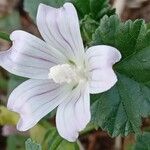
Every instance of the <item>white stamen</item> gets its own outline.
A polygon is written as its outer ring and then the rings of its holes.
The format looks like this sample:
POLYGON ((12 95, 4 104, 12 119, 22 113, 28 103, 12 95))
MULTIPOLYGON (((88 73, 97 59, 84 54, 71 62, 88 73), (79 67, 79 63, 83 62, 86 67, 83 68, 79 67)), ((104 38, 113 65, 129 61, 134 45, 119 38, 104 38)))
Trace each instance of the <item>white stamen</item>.
POLYGON ((54 82, 59 83, 65 83, 63 82, 70 83, 75 83, 75 84, 79 82, 79 80, 83 77, 80 75, 80 71, 77 67, 76 69, 76 66, 68 64, 64 64, 60 65, 57 65, 51 68, 50 69, 49 78, 54 80, 54 82))

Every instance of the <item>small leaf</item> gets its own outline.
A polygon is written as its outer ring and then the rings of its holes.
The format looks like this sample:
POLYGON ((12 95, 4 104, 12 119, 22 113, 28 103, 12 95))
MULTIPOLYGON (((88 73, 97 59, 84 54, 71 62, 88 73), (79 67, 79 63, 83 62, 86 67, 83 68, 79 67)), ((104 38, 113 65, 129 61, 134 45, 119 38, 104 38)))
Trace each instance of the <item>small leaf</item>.
POLYGON ((92 19, 90 15, 85 15, 85 16, 82 20, 81 18, 80 24, 81 32, 83 41, 85 41, 83 42, 87 44, 86 45, 91 42, 93 33, 95 33, 95 30, 98 28, 99 24, 98 22, 92 19))
POLYGON ((42 150, 41 145, 36 143, 30 139, 28 139, 25 143, 26 150, 42 150))

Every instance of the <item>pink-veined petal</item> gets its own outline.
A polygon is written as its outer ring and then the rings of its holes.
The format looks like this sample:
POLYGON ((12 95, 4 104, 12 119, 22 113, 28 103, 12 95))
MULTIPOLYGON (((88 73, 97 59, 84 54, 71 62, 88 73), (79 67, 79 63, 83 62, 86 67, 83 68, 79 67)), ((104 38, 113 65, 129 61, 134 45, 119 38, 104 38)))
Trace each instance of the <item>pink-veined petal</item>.
POLYGON ((32 127, 42 118, 55 108, 67 97, 70 92, 69 90, 70 88, 66 85, 67 86, 56 84, 49 80, 41 80, 31 79, 27 81, 26 81, 16 88, 11 94, 8 100, 8 102, 7 107, 11 110, 16 112, 19 113, 21 118, 20 119, 17 125, 17 129, 21 131, 25 131, 31 128, 32 127))
POLYGON ((58 55, 54 55, 46 44, 45 42, 30 34, 26 32, 19 30, 13 32, 10 37, 13 42, 13 43, 12 47, 8 50, 0 53, 0 66, 1 66, 5 69, 13 74, 29 78, 38 79, 47 79, 50 67, 51 67, 60 63, 64 62, 64 59, 58 55))
POLYGON ((89 91, 87 87, 86 89, 82 90, 79 89, 75 89, 69 97, 63 102, 58 106, 56 117, 56 123, 59 134, 64 138, 71 142, 74 142, 78 137, 80 131, 84 129, 90 120, 91 116, 90 109, 90 102, 89 91))
POLYGON ((82 57, 83 57, 84 51, 83 43, 82 40, 80 32, 78 16, 77 17, 77 13, 74 7, 71 3, 65 3, 63 7, 59 8, 55 8, 42 4, 41 3, 38 9, 37 20, 37 24, 40 32, 42 36, 47 43, 61 52, 69 59, 78 59, 82 57))
POLYGON ((90 93, 100 93, 109 90, 117 81, 117 77, 114 71, 113 70, 112 66, 121 59, 121 55, 119 51, 115 48, 110 46, 102 45, 98 45, 100 46, 94 46, 89 48, 86 53, 87 55, 88 62, 89 66, 90 76, 90 93))

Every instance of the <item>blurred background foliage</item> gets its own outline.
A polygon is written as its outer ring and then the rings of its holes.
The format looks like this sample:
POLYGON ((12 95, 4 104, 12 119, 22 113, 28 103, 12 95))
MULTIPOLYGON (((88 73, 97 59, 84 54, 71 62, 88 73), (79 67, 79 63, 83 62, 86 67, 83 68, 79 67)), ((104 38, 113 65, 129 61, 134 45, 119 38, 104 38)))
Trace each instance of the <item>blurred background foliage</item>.
MULTIPOLYGON (((21 133, 16 130, 15 126, 18 120, 18 114, 8 111, 6 107, 7 99, 10 92, 17 86, 27 79, 25 79, 8 73, 1 68, 0 69, 0 135, 0 150, 42 150, 76 150, 83 149, 83 146, 87 150, 150 150, 150 119, 148 118, 142 120, 142 131, 144 131, 143 135, 139 135, 136 137, 132 134, 126 137, 122 137, 112 138, 106 132, 102 131, 99 127, 94 126, 93 124, 89 124, 87 128, 84 130, 77 143, 70 143, 63 139, 59 136, 55 127, 54 114, 55 116, 55 110, 51 113, 46 116, 47 121, 44 119, 37 125, 30 130, 26 132, 21 133), (98 128, 100 130, 95 130, 98 128), (32 139, 27 139, 30 137, 32 139)), ((91 45, 93 35, 100 24, 100 19, 106 15, 110 16, 116 13, 114 7, 116 8, 117 13, 124 22, 128 19, 144 18, 148 23, 150 20, 150 0, 110 0, 109 2, 106 0, 0 0, 0 38, 0 51, 8 49, 12 45, 8 36, 11 32, 17 29, 24 30, 33 34, 40 37, 39 31, 36 26, 36 14, 39 3, 44 3, 56 7, 62 6, 63 3, 70 1, 74 4, 78 11, 80 22, 81 32, 82 36, 85 46, 91 45)), ((150 28, 150 24, 147 24, 148 28, 150 28)))

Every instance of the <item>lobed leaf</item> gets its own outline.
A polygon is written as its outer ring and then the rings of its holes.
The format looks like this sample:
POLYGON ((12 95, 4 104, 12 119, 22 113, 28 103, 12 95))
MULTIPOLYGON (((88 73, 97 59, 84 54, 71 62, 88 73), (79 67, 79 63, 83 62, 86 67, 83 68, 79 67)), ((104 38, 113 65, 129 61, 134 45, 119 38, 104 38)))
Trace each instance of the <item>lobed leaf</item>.
POLYGON ((92 103, 92 121, 97 125, 108 131, 110 135, 115 136, 120 135, 125 136, 131 133, 139 133, 141 124, 141 117, 147 117, 150 113, 150 41, 148 40, 150 36, 150 32, 147 28, 145 22, 141 20, 132 21, 130 20, 124 23, 119 20, 116 15, 110 17, 106 16, 101 20, 100 25, 93 36, 92 45, 100 45, 104 44, 116 47, 122 54, 122 59, 119 63, 114 66, 115 71, 118 76, 118 82, 113 88, 106 92, 101 94, 95 95, 91 95, 92 103))

